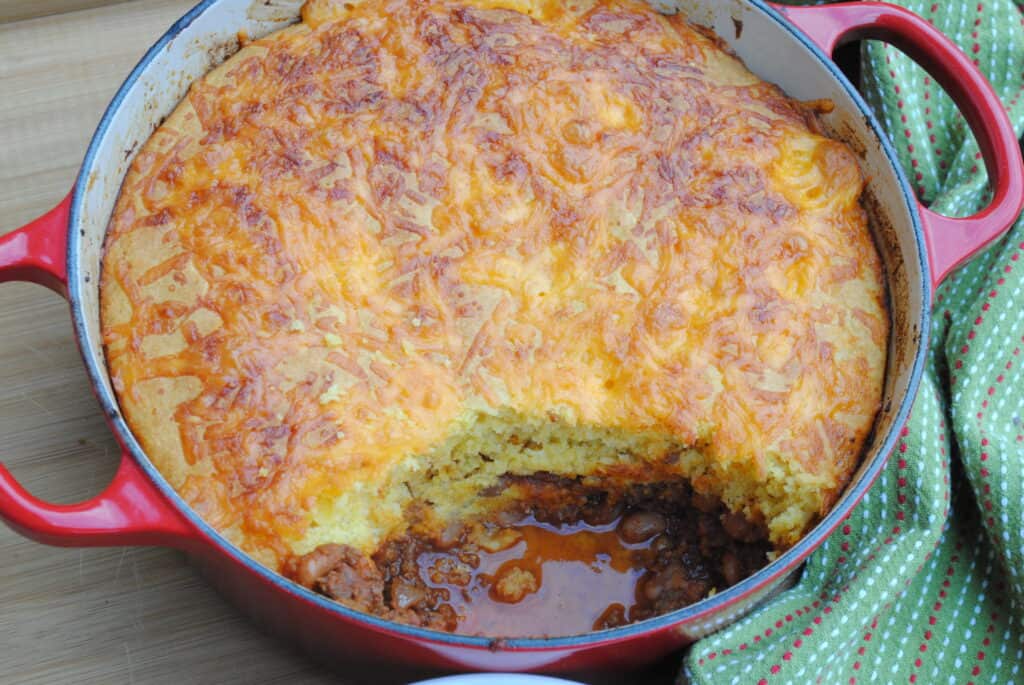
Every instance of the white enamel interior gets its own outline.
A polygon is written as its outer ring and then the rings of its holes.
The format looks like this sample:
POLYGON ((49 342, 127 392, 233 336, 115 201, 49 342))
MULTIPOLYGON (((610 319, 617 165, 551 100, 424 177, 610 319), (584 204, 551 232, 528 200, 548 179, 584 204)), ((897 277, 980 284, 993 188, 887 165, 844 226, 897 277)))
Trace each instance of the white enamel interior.
MULTIPOLYGON (((756 74, 798 99, 831 99, 837 107, 824 120, 827 127, 857 151, 869 182, 867 198, 876 238, 886 266, 893 322, 885 396, 874 439, 853 484, 861 479, 890 431, 911 385, 916 352, 921 342, 922 302, 927 293, 912 215, 914 211, 880 139, 842 84, 787 27, 781 25, 765 11, 742 0, 653 0, 652 4, 665 11, 683 11, 693 22, 713 28, 756 74)), ((98 392, 109 407, 116 404, 102 356, 99 331, 98 282, 105 230, 123 178, 136 151, 185 94, 190 83, 237 50, 239 30, 257 38, 296 20, 302 0, 220 0, 199 11, 174 37, 158 48, 109 114, 106 127, 101 126, 82 171, 76 197, 77 219, 69 250, 72 297, 78 296, 82 350, 100 372, 98 392)), ((694 636, 720 627, 773 587, 761 587, 739 606, 707 618, 703 625, 688 628, 694 636)), ((121 436, 129 446, 136 442, 128 435, 121 436)), ((115 420, 115 427, 123 431, 123 424, 115 420)))

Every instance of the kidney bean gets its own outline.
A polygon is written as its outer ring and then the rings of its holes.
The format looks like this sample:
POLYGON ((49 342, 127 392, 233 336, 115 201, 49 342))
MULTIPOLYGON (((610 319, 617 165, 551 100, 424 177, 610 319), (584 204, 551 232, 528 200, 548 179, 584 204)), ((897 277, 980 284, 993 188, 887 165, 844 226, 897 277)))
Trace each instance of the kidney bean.
POLYGON ((618 528, 619 536, 626 542, 632 544, 642 543, 665 531, 667 524, 665 517, 661 514, 656 512, 636 511, 625 516, 620 523, 618 528))

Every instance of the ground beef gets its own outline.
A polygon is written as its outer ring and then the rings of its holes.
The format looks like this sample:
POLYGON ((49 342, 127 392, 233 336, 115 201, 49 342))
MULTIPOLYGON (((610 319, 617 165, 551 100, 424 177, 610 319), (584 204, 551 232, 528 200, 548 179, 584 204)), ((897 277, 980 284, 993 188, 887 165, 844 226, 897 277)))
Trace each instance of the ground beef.
MULTIPOLYGON (((301 584, 357 610, 413 625, 456 633, 464 617, 452 605, 471 611, 469 587, 488 582, 490 601, 515 604, 538 590, 543 581, 541 569, 506 563, 506 570, 492 577, 479 573, 482 556, 509 547, 508 539, 515 540, 517 525, 544 525, 557 532, 564 529, 616 531, 620 560, 636 570, 635 600, 629 607, 617 602, 601 606, 601 597, 594 597, 592 630, 606 629, 656 616, 688 605, 736 583, 766 564, 769 550, 765 525, 726 510, 718 499, 694 493, 681 482, 637 485, 619 493, 592 479, 567 479, 541 473, 528 477, 507 477, 493 493, 514 491, 517 503, 487 520, 453 524, 433 538, 407 535, 387 541, 371 558, 345 545, 324 545, 303 556, 294 557, 285 565, 284 573, 301 584)), ((558 626, 530 626, 530 634, 560 635, 558 626)), ((572 548, 571 534, 565 534, 566 549, 572 548)))

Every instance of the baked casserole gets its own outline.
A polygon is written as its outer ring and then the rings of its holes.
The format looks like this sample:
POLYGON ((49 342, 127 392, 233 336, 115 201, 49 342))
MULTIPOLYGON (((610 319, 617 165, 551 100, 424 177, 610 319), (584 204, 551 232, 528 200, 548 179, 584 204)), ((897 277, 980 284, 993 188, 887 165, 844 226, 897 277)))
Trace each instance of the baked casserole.
MULTIPOLYGON (((107 361, 124 416, 155 466, 202 517, 257 560, 357 609, 417 625, 491 634, 509 630, 474 618, 471 585, 512 606, 539 592, 540 573, 521 567, 483 574, 485 561, 558 533, 560 527, 586 527, 592 550, 626 564, 639 582, 635 602, 614 610, 599 591, 582 594, 601 615, 592 628, 613 626, 681 606, 737 581, 795 542, 833 503, 854 471, 880 402, 889 327, 880 264, 859 199, 865 183, 852 150, 821 132, 814 103, 799 103, 753 75, 712 33, 633 0, 309 0, 299 23, 250 43, 197 83, 134 159, 109 226, 102 273, 101 316, 107 361)), ((576 627, 530 628, 550 634, 576 627)))

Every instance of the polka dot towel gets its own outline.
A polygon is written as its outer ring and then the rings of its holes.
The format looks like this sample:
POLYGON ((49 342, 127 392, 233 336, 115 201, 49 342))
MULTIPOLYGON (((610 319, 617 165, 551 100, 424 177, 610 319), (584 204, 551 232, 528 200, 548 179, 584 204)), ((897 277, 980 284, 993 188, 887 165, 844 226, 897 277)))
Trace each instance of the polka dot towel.
MULTIPOLYGON (((929 365, 909 421, 879 481, 832 537, 810 558, 797 585, 749 617, 693 645, 687 655, 679 681, 701 683, 1024 683, 1024 372, 1024 220, 1004 238, 947 279, 937 291, 929 365)), ((862 91, 897 144, 900 160, 920 197, 941 213, 963 217, 985 204, 988 184, 978 148, 953 104, 921 69, 891 47, 872 42, 863 48, 862 91)), ((949 1, 904 0, 901 4, 933 22, 975 60, 1002 97, 1019 134, 1024 129, 1024 15, 1013 0, 949 1)))

